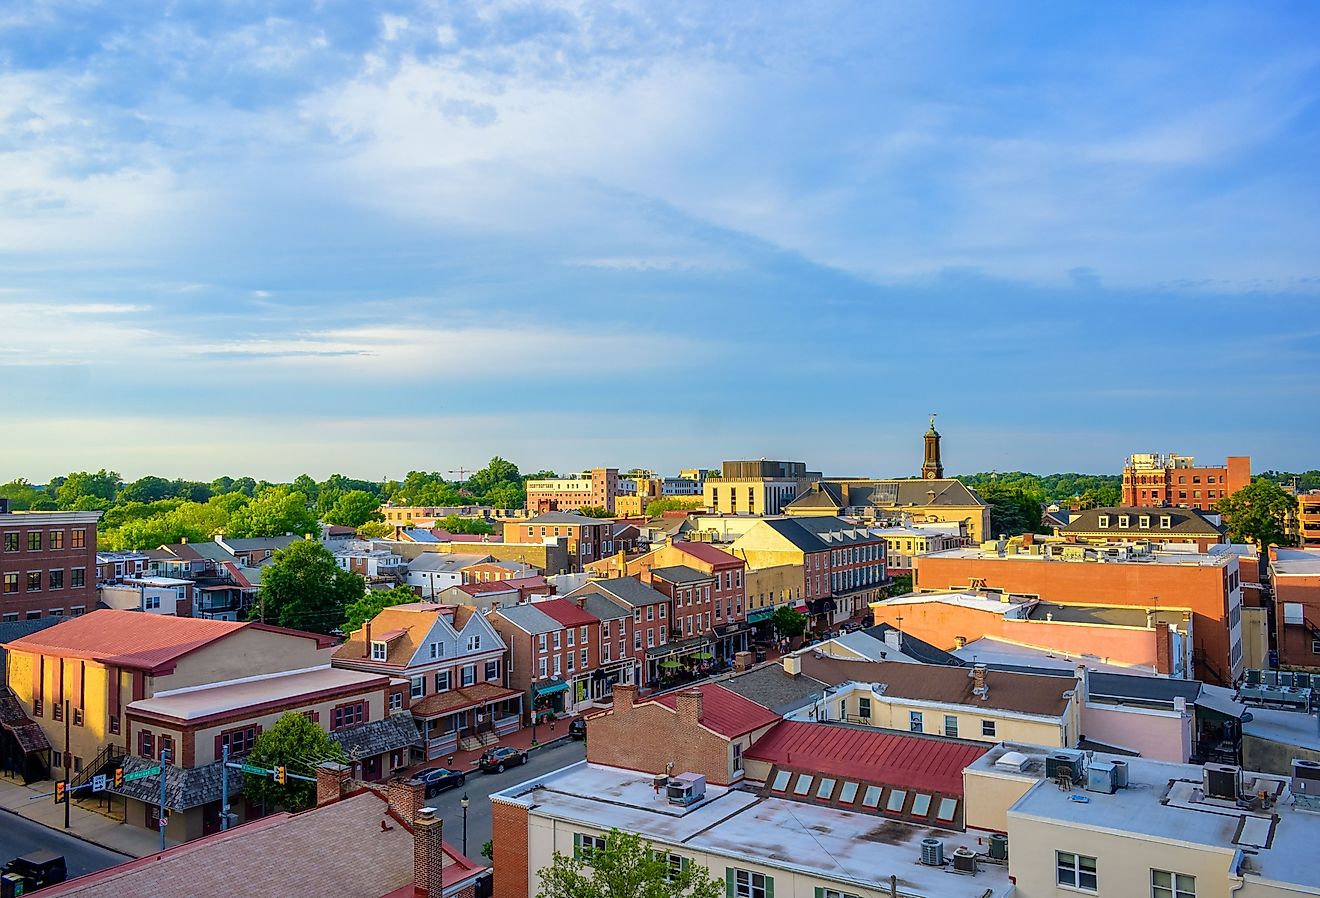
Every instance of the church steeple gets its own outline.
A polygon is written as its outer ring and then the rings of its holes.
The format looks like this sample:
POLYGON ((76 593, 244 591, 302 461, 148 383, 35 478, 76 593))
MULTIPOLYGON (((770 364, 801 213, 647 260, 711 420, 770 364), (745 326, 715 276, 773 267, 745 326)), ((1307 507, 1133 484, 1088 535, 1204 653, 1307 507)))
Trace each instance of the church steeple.
POLYGON ((935 426, 935 413, 931 413, 930 418, 930 426, 924 437, 924 459, 922 469, 922 479, 943 479, 944 471, 941 458, 940 435, 935 426))

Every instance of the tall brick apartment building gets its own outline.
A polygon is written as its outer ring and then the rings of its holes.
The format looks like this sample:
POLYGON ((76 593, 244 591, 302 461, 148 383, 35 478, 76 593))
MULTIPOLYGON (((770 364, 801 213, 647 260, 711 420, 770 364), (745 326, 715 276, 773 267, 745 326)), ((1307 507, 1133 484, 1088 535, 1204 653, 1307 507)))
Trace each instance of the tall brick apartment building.
POLYGON ((1165 454, 1142 453, 1129 456, 1124 467, 1122 489, 1123 495, 1122 504, 1126 506, 1183 506, 1205 511, 1212 510, 1217 502, 1251 483, 1250 456, 1229 456, 1223 466, 1197 467, 1194 457, 1165 454))
POLYGON ((7 504, 0 500, 0 620, 13 621, 54 616, 79 615, 97 605, 97 524, 102 512, 7 512, 7 504))

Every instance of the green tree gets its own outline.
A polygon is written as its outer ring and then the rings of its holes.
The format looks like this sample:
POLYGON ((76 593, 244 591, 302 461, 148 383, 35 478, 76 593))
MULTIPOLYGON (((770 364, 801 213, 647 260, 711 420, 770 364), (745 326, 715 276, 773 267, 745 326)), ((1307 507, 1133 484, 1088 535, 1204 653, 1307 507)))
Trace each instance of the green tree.
POLYGON ((0 498, 9 499, 9 506, 12 511, 31 510, 39 500, 45 497, 45 493, 37 489, 23 477, 0 485, 0 498))
POLYGON ((770 618, 774 631, 781 636, 789 638, 794 638, 802 636, 806 630, 808 622, 808 616, 786 605, 775 609, 770 618))
POLYGON ((634 833, 612 829, 605 838, 605 848, 598 850, 581 849, 572 856, 556 852, 550 865, 539 869, 540 888, 536 898, 723 898, 726 890, 725 883, 714 878, 706 867, 684 862, 675 870, 670 864, 668 855, 634 833))
MULTIPOLYGON (((60 509, 77 509, 80 501, 88 498, 98 500, 104 504, 91 506, 91 508, 106 508, 114 500, 122 479, 118 473, 102 469, 95 473, 83 472, 73 472, 59 484, 55 497, 60 509)), ((84 501, 82 510, 92 510, 86 507, 89 503, 84 501)))
POLYGON ((370 521, 357 528, 357 534, 362 537, 367 539, 376 538, 383 538, 389 536, 393 531, 393 525, 382 521, 370 521))
POLYGON ((901 595, 905 595, 913 591, 913 579, 912 575, 906 574, 894 576, 891 586, 886 588, 886 597, 892 597, 901 595))
POLYGON ((303 493, 310 501, 315 502, 319 495, 320 487, 318 483, 311 477, 304 473, 295 478, 291 485, 293 490, 303 493))
POLYGON ((341 630, 346 637, 362 628, 365 622, 372 619, 387 607, 419 601, 417 595, 407 585, 398 585, 387 591, 369 590, 361 597, 346 605, 344 621, 341 630))
POLYGON ((526 506, 526 492, 521 484, 507 483, 501 483, 489 490, 483 497, 484 503, 495 508, 508 509, 518 509, 526 506))
POLYGON ((991 536, 1005 535, 1012 536, 1027 533, 1038 533, 1044 530, 1042 519, 1044 504, 1042 493, 1030 487, 992 484, 978 491, 990 507, 991 527, 991 536))
POLYGON ((436 521, 435 527, 453 534, 489 535, 494 533, 494 527, 483 520, 475 518, 463 518, 456 515, 450 515, 436 521))
POLYGON ((324 519, 329 523, 344 526, 359 527, 369 521, 384 521, 384 516, 379 510, 380 500, 372 494, 361 490, 353 490, 342 494, 326 514, 324 519))
POLYGON ((238 538, 267 537, 287 534, 302 535, 320 533, 316 513, 308 508, 306 497, 301 493, 293 490, 287 485, 276 485, 268 488, 234 513, 226 530, 227 535, 238 538))
POLYGON ((329 634, 342 626, 347 605, 362 598, 366 583, 361 576, 338 566, 333 555, 317 540, 299 540, 275 553, 270 563, 264 568, 258 602, 250 611, 250 617, 289 628, 329 634))
POLYGON ((520 488, 522 484, 522 478, 515 464, 495 455, 485 467, 471 474, 464 485, 468 491, 477 496, 485 496, 496 487, 502 484, 510 484, 520 488))
POLYGON ((608 518, 612 517, 611 513, 602 506, 586 506, 578 509, 578 513, 587 517, 598 518, 608 518))
POLYGON ((697 498, 685 498, 670 497, 654 500, 646 505, 645 514, 650 517, 657 517, 669 511, 683 511, 700 509, 704 505, 704 500, 697 498))
POLYGON ((1264 559, 1269 546, 1288 546, 1294 544, 1294 539, 1286 530, 1286 523, 1291 513, 1295 515, 1298 505, 1297 499, 1272 480, 1258 476, 1247 486, 1217 502, 1216 509, 1223 515, 1230 539, 1236 542, 1249 542, 1255 545, 1264 559))
POLYGON ((125 485, 117 494, 116 501, 121 503, 126 502, 151 503, 175 496, 175 486, 171 481, 158 476, 148 475, 125 485))
MULTIPOLYGON (((343 750, 322 728, 301 712, 288 712, 281 716, 272 727, 257 737, 252 749, 244 760, 247 764, 268 769, 284 767, 286 772, 315 777, 315 766, 321 762, 330 760, 346 763, 348 759, 343 750)), ((291 811, 305 810, 315 804, 316 791, 315 783, 289 778, 281 786, 272 776, 244 773, 243 797, 270 807, 276 807, 291 811)))

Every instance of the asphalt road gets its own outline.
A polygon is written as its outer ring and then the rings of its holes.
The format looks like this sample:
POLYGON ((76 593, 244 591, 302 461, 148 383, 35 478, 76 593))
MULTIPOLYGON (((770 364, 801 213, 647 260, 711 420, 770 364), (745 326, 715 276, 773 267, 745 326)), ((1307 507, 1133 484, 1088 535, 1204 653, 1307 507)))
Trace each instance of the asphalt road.
POLYGON ((466 793, 470 800, 467 816, 467 855, 475 861, 489 865, 490 860, 481 856, 482 845, 492 837, 490 794, 585 759, 585 745, 583 741, 568 740, 530 752, 527 765, 509 768, 502 774, 484 774, 472 767, 464 786, 445 791, 427 801, 427 806, 436 808, 443 822, 445 839, 453 845, 461 849, 463 845, 463 818, 460 799, 466 793))
POLYGON ((122 863, 131 859, 127 856, 105 849, 81 839, 5 811, 0 811, 0 864, 36 849, 49 849, 65 856, 69 879, 122 863))

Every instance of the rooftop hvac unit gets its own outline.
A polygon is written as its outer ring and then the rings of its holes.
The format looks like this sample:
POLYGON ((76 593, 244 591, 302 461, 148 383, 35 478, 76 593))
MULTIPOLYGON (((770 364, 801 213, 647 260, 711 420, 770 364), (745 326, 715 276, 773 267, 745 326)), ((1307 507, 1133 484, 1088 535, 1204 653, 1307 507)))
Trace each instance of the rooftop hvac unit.
POLYGON ((1244 681, 1246 685, 1253 686, 1258 686, 1261 682, 1261 671, 1258 669, 1246 669, 1244 673, 1244 681))
POLYGON ((921 844, 921 863, 928 866, 943 866, 944 860, 943 842, 935 838, 923 838, 921 844))
POLYGON ((1278 685, 1278 672, 1273 670, 1261 670, 1261 681, 1264 685, 1273 687, 1278 685))
POLYGON ((1306 710, 1310 707, 1311 690, 1307 688, 1288 687, 1281 689, 1278 701, 1294 709, 1306 710))
POLYGON ((1203 767, 1203 790, 1207 798, 1235 801, 1239 795, 1239 783, 1241 771, 1238 766, 1208 763, 1203 767))
POLYGON ((1008 836, 1003 833, 992 833, 989 838, 989 848, 988 853, 990 858, 999 861, 1008 861, 1008 836))
POLYGON ((1087 770, 1086 791, 1113 794, 1117 788, 1117 779, 1113 763, 1106 761, 1092 761, 1087 770))
POLYGON ((1046 774, 1047 779, 1056 779, 1065 771, 1073 783, 1081 783, 1084 767, 1084 756, 1079 752, 1066 750, 1049 753, 1045 758, 1046 774))
POLYGON ((1120 789, 1127 788, 1129 784, 1129 766, 1128 762, 1121 760, 1116 760, 1112 762, 1114 767, 1115 786, 1120 789))
POLYGON ((706 781, 704 775, 689 773, 683 773, 669 779, 667 786, 667 796, 669 803, 684 806, 692 804, 704 798, 706 787, 706 781))
POLYGON ((1244 701, 1262 701, 1262 687, 1258 684, 1252 684, 1244 682, 1239 691, 1240 699, 1244 701))
POLYGON ((1320 797, 1320 762, 1307 759, 1293 759, 1291 763, 1291 778, 1290 787, 1293 794, 1320 797))
POLYGON ((977 871, 977 860, 976 853, 973 849, 964 846, 956 849, 953 855, 953 867, 955 872, 974 875, 977 871))

